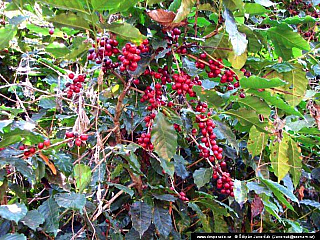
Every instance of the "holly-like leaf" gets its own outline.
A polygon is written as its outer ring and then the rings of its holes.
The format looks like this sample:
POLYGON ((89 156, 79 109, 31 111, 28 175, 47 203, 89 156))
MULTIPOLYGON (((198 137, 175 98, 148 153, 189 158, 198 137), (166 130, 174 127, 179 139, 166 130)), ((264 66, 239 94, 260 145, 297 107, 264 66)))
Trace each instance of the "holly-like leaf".
POLYGON ((63 207, 69 209, 76 209, 80 211, 81 214, 84 206, 85 206, 86 200, 85 196, 86 195, 72 192, 70 193, 59 193, 54 196, 54 198, 57 204, 61 207, 63 207))
POLYGON ((196 1, 197 0, 181 0, 181 4, 175 17, 173 22, 175 23, 179 23, 180 22, 186 18, 190 12, 196 1))
POLYGON ((298 116, 303 117, 303 115, 293 107, 289 105, 277 95, 271 95, 271 92, 267 91, 264 91, 260 92, 256 90, 250 90, 246 93, 251 93, 262 98, 263 99, 269 104, 278 108, 289 114, 295 115, 298 116))
POLYGON ((153 128, 152 127, 151 141, 154 146, 155 152, 162 158, 167 161, 171 161, 169 160, 175 155, 177 146, 177 136, 176 131, 173 126, 160 111, 155 118, 153 128))
POLYGON ((296 188, 299 183, 302 170, 302 161, 301 150, 299 146, 294 140, 290 138, 288 145, 289 145, 288 150, 288 157, 289 161, 288 162, 290 165, 290 169, 289 171, 292 177, 293 183, 296 186, 296 188))
POLYGON ((42 204, 38 209, 39 213, 44 217, 45 217, 44 229, 46 232, 53 233, 56 235, 59 228, 59 207, 52 197, 49 198, 49 199, 42 203, 42 204))
POLYGON ((76 185, 78 190, 80 193, 90 184, 91 180, 91 175, 92 175, 90 167, 87 166, 82 164, 78 164, 74 166, 74 176, 76 181, 76 185))
POLYGON ((281 57, 285 60, 289 60, 293 57, 292 48, 297 48, 303 50, 310 50, 310 48, 309 43, 305 40, 304 40, 302 36, 296 32, 286 24, 283 23, 275 27, 270 28, 267 32, 269 37, 274 45, 276 54, 281 57))
POLYGON ((254 126, 252 126, 249 133, 249 139, 247 145, 248 151, 253 155, 251 156, 256 156, 260 155, 264 148, 266 147, 268 138, 267 134, 263 132, 256 130, 258 129, 254 126))
POLYGON ((12 25, 7 25, 3 28, 0 28, 0 50, 1 50, 9 46, 10 41, 12 40, 15 35, 17 31, 17 27, 12 25))
POLYGON ((139 232, 141 238, 144 233, 149 227, 151 223, 152 217, 152 210, 150 206, 146 203, 144 202, 136 202, 132 204, 130 208, 130 212, 132 223, 134 229, 139 232))
POLYGON ((36 230, 39 226, 45 222, 45 220, 44 216, 41 215, 37 209, 33 209, 35 210, 28 211, 26 215, 21 220, 21 222, 33 230, 36 231, 36 230))
POLYGON ((0 216, 5 219, 12 221, 15 221, 17 224, 27 213, 27 208, 24 204, 16 203, 18 204, 1 205, 0 208, 0 216))
POLYGON ((280 141, 276 141, 270 148, 270 159, 272 168, 275 174, 278 178, 278 182, 280 182, 286 175, 289 171, 290 170, 289 159, 287 154, 289 147, 289 142, 290 138, 286 135, 284 135, 283 139, 279 142, 280 141))
POLYGON ((198 188, 199 190, 202 187, 211 180, 212 176, 213 173, 212 168, 201 168, 199 169, 194 171, 193 175, 194 181, 198 188))
POLYGON ((288 83, 278 78, 269 79, 263 78, 256 76, 252 76, 248 78, 246 77, 240 79, 240 83, 241 87, 246 88, 254 89, 258 89, 273 88, 286 85, 288 83))
POLYGON ((161 235, 167 238, 173 228, 171 216, 169 213, 168 209, 165 209, 164 206, 158 205, 154 206, 153 219, 154 224, 161 235))

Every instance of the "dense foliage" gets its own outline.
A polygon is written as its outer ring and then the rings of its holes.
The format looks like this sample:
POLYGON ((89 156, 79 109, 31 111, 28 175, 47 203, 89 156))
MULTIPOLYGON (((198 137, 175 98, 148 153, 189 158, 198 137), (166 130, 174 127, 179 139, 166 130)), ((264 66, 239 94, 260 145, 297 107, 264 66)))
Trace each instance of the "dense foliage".
POLYGON ((313 232, 320 229, 319 180, 320 137, 319 64, 319 0, 274 1, 264 0, 169 0, 13 0, 0 2, 0 202, 0 239, 140 239, 187 239, 192 232, 313 232))

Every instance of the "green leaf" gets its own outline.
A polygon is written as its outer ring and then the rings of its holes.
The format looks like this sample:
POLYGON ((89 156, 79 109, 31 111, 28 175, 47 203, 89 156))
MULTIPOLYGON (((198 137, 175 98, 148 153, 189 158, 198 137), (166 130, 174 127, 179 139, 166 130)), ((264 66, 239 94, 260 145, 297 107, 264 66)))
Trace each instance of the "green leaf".
POLYGON ((170 214, 169 213, 168 209, 164 209, 163 206, 156 205, 154 208, 153 217, 153 221, 156 227, 156 228, 163 237, 164 235, 164 238, 167 238, 173 228, 172 223, 172 219, 170 214))
POLYGON ((44 216, 41 215, 37 209, 33 209, 35 210, 28 211, 26 215, 21 220, 21 222, 33 230, 36 231, 36 230, 39 226, 45 222, 45 220, 44 216))
POLYGON ((295 186, 296 187, 297 187, 300 181, 301 174, 302 170, 302 161, 301 150, 299 146, 294 140, 290 138, 289 142, 288 153, 288 162, 290 165, 290 169, 289 171, 292 177, 293 183, 295 186))
POLYGON ((170 194, 160 194, 152 193, 153 196, 157 199, 165 201, 174 202, 175 202, 177 198, 170 194))
POLYGON ((275 27, 270 28, 267 32, 268 36, 271 40, 275 48, 275 51, 277 55, 281 57, 285 60, 289 60, 293 57, 292 48, 297 48, 303 50, 310 50, 310 48, 309 43, 305 40, 304 40, 302 36, 296 32, 295 32, 286 24, 282 24, 275 27))
POLYGON ((242 88, 258 89, 273 88, 286 85, 288 83, 278 78, 269 79, 263 78, 256 76, 252 76, 248 78, 246 77, 244 77, 240 79, 240 84, 242 88))
POLYGON ((212 168, 201 168, 199 169, 194 171, 193 175, 194 181, 198 188, 199 190, 202 187, 212 179, 212 175, 213 173, 212 168))
POLYGON ((280 141, 276 141, 270 148, 270 157, 271 165, 275 175, 278 177, 278 182, 280 182, 286 175, 289 171, 290 170, 289 159, 287 154, 289 146, 289 142, 290 138, 286 135, 284 135, 283 139, 279 142, 280 141))
POLYGON ((263 6, 267 7, 271 7, 272 6, 276 4, 274 3, 269 0, 254 0, 255 2, 263 6))
POLYGON ((62 9, 68 10, 79 11, 84 13, 88 13, 84 8, 82 4, 82 1, 76 0, 42 0, 37 2, 45 3, 57 8, 62 9))
POLYGON ((39 213, 45 218, 44 230, 47 232, 52 233, 56 236, 57 233, 59 228, 59 207, 52 197, 49 198, 49 199, 42 203, 42 204, 38 209, 39 213))
POLYGON ((124 2, 126 1, 124 0, 91 0, 91 3, 94 10, 101 11, 113 9, 117 9, 123 1, 124 2))
POLYGON ((246 125, 250 124, 254 125, 261 131, 265 131, 264 127, 266 126, 266 123, 261 123, 256 112, 252 110, 248 110, 243 108, 241 108, 237 110, 230 109, 232 110, 230 110, 222 113, 229 115, 234 116, 239 120, 241 124, 246 125))
POLYGON ((53 42, 54 43, 50 43, 45 49, 46 51, 50 53, 56 58, 60 58, 65 57, 68 53, 69 55, 70 51, 63 43, 53 42))
POLYGON ((194 86, 193 89, 193 91, 195 91, 198 97, 199 95, 200 99, 200 100, 205 102, 210 106, 208 107, 214 106, 215 108, 219 108, 224 102, 221 96, 219 96, 217 92, 214 90, 203 90, 201 86, 194 86))
POLYGON ((27 162, 27 161, 21 158, 17 158, 12 156, 7 156, 9 157, 0 157, 0 166, 3 166, 7 164, 11 164, 10 165, 15 167, 17 171, 19 171, 23 176, 27 178, 31 181, 33 181, 35 180, 35 176, 34 172, 32 168, 27 162))
POLYGON ((152 210, 150 206, 147 203, 143 202, 136 202, 132 204, 130 208, 130 212, 132 223, 134 229, 139 232, 141 238, 144 233, 149 227, 151 223, 152 217, 152 210))
POLYGON ((147 5, 151 6, 151 5, 155 4, 160 3, 165 0, 147 0, 147 5))
POLYGON ((81 214, 82 212, 86 202, 86 199, 84 194, 80 194, 72 192, 70 193, 59 193, 53 196, 57 204, 61 207, 63 207, 69 209, 76 209, 80 211, 81 214))
POLYGON ((44 98, 40 99, 40 100, 38 105, 43 108, 46 109, 55 109, 56 107, 56 102, 54 98, 44 98))
POLYGON ((155 118, 153 128, 152 127, 151 141, 154 146, 155 152, 162 158, 167 161, 171 161, 169 160, 175 155, 177 146, 177 135, 175 130, 172 124, 169 123, 169 122, 161 112, 159 112, 155 118))
POLYGON ((231 11, 238 10, 241 12, 242 12, 244 5, 243 1, 241 0, 223 0, 223 4, 224 4, 226 8, 230 9, 231 11))
POLYGON ((83 164, 78 164, 74 166, 74 175, 76 182, 76 186, 78 190, 80 193, 90 184, 91 180, 91 168, 83 164))
POLYGON ((302 204, 314 207, 318 209, 320 209, 320 203, 316 201, 307 199, 303 199, 305 200, 301 200, 300 203, 301 204, 302 204))
POLYGON ((206 232, 212 232, 212 230, 210 226, 209 220, 205 214, 203 213, 197 204, 193 202, 189 202, 188 205, 188 207, 192 208, 192 210, 194 210, 197 214, 197 215, 201 222, 204 230, 206 232))
POLYGON ((276 94, 275 95, 271 95, 271 92, 267 91, 260 92, 256 90, 250 90, 246 92, 249 93, 251 93, 263 99, 269 104, 278 108, 289 114, 295 115, 298 116, 303 117, 303 115, 293 107, 289 105, 276 94))
POLYGON ((1 50, 9 46, 10 41, 12 40, 15 35, 17 31, 17 27, 12 25, 7 24, 4 28, 0 28, 0 50, 1 50))
POLYGON ((239 149, 238 142, 237 144, 236 136, 231 129, 226 123, 220 121, 214 120, 215 124, 216 124, 216 128, 214 130, 215 134, 216 134, 218 139, 226 139, 229 145, 230 145, 238 151, 239 149))
POLYGON ((121 190, 126 193, 127 193, 132 197, 134 195, 134 191, 126 186, 119 184, 108 182, 106 183, 110 186, 113 186, 121 190))
POLYGON ((68 13, 61 13, 49 19, 48 20, 59 25, 70 27, 77 29, 81 29, 90 30, 90 25, 89 27, 88 21, 81 17, 71 12, 66 12, 68 13))
POLYGON ((9 233, 5 235, 4 234, 1 238, 0 236, 0 240, 27 240, 27 237, 25 235, 16 233, 9 233))
POLYGON ((1 217, 10 221, 14 221, 17 223, 25 216, 26 216, 28 210, 26 206, 24 204, 16 203, 18 204, 2 205, 0 207, 0 215, 1 217))
POLYGON ((108 31, 110 31, 118 35, 123 38, 131 41, 138 44, 142 42, 145 37, 146 36, 142 35, 138 29, 132 25, 128 23, 124 22, 122 23, 114 22, 110 24, 106 24, 101 27, 105 28, 108 31))
POLYGON ((182 156, 178 155, 174 155, 174 165, 175 173, 180 177, 183 179, 187 178, 189 176, 189 172, 187 171, 186 166, 185 166, 187 162, 182 156))
POLYGON ((249 139, 247 143, 247 145, 248 151, 253 155, 251 156, 256 156, 260 155, 262 151, 263 151, 267 144, 268 137, 265 132, 258 131, 256 127, 254 126, 252 126, 249 133, 249 139))
POLYGON ((6 147, 15 143, 23 141, 25 143, 31 144, 35 144, 43 141, 43 138, 39 135, 37 135, 31 132, 26 130, 22 130, 18 128, 15 129, 7 133, 2 134, 2 140, 0 143, 0 147, 6 147))
POLYGON ((175 17, 173 21, 174 23, 178 23, 184 20, 188 15, 191 11, 191 10, 194 5, 196 1, 197 0, 181 0, 181 4, 175 17))
POLYGON ((233 50, 232 52, 229 52, 228 56, 228 60, 231 64, 233 68, 237 69, 241 69, 245 64, 248 56, 247 51, 246 51, 240 55, 241 56, 235 54, 233 50))
POLYGON ((170 5, 168 9, 170 11, 176 12, 179 8, 180 4, 181 6, 181 1, 183 0, 173 0, 170 5))
POLYGON ((245 105, 250 108, 254 110, 258 113, 263 115, 263 116, 267 117, 270 115, 271 111, 271 110, 268 104, 262 100, 257 97, 253 96, 246 96, 245 98, 241 98, 237 100, 240 103, 245 105))
POLYGON ((267 212, 268 212, 276 218, 281 222, 281 219, 279 215, 278 214, 279 210, 277 206, 273 203, 268 200, 262 200, 263 202, 264 207, 267 212))
POLYGON ((250 15, 262 15, 268 12, 269 12, 271 11, 266 9, 266 8, 259 4, 255 3, 245 3, 245 4, 244 8, 246 13, 250 15))
POLYGON ((234 183, 234 187, 233 188, 235 200, 241 205, 239 206, 243 206, 243 205, 247 200, 247 193, 249 192, 245 182, 235 179, 234 183))

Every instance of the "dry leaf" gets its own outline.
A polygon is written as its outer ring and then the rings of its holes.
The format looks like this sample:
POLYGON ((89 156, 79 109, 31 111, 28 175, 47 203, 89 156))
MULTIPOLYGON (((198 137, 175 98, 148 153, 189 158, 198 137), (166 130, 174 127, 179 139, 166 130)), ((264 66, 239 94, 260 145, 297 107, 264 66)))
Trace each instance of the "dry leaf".
POLYGON ((151 19, 152 19, 168 29, 171 29, 175 27, 182 26, 186 25, 187 23, 184 21, 177 23, 173 23, 174 18, 175 20, 176 15, 175 13, 171 11, 167 11, 162 9, 155 9, 157 10, 148 11, 147 13, 151 19))
POLYGON ((85 132, 89 129, 90 121, 84 109, 83 109, 81 101, 82 101, 82 98, 79 98, 79 105, 78 116, 76 120, 73 128, 73 132, 81 134, 85 132))
POLYGON ((304 192, 305 188, 304 186, 301 186, 298 191, 299 195, 300 202, 302 199, 303 201, 304 196, 304 192))
POLYGON ((251 217, 252 219, 257 216, 263 211, 264 207, 263 203, 261 199, 258 195, 255 195, 255 197, 251 204, 251 217))
POLYGON ((274 130, 272 130, 273 133, 276 137, 275 141, 277 141, 281 142, 281 141, 283 137, 283 129, 285 126, 285 120, 281 120, 278 116, 276 116, 274 123, 273 121, 274 128, 275 126, 274 130))
POLYGON ((308 110, 309 108, 310 114, 315 120, 317 124, 318 129, 320 130, 320 106, 316 104, 311 100, 310 100, 307 105, 308 110))
POLYGON ((39 152, 39 155, 44 161, 48 166, 54 175, 58 174, 57 173, 57 171, 53 163, 49 161, 48 157, 46 156, 41 152, 39 152))

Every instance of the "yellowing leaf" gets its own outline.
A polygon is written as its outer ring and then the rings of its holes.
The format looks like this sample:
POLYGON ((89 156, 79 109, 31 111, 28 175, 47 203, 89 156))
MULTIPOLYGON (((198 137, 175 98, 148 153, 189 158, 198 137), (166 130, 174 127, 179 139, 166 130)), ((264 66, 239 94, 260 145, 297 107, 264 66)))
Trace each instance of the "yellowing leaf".
POLYGON ((298 144, 292 139, 291 138, 289 142, 288 155, 290 167, 290 173, 292 177, 293 183, 296 187, 299 183, 301 174, 302 161, 301 150, 298 144))
POLYGON ((258 131, 256 127, 254 126, 252 126, 250 130, 248 143, 247 146, 248 150, 252 155, 253 156, 257 156, 261 154, 267 143, 268 137, 265 132, 258 131))

